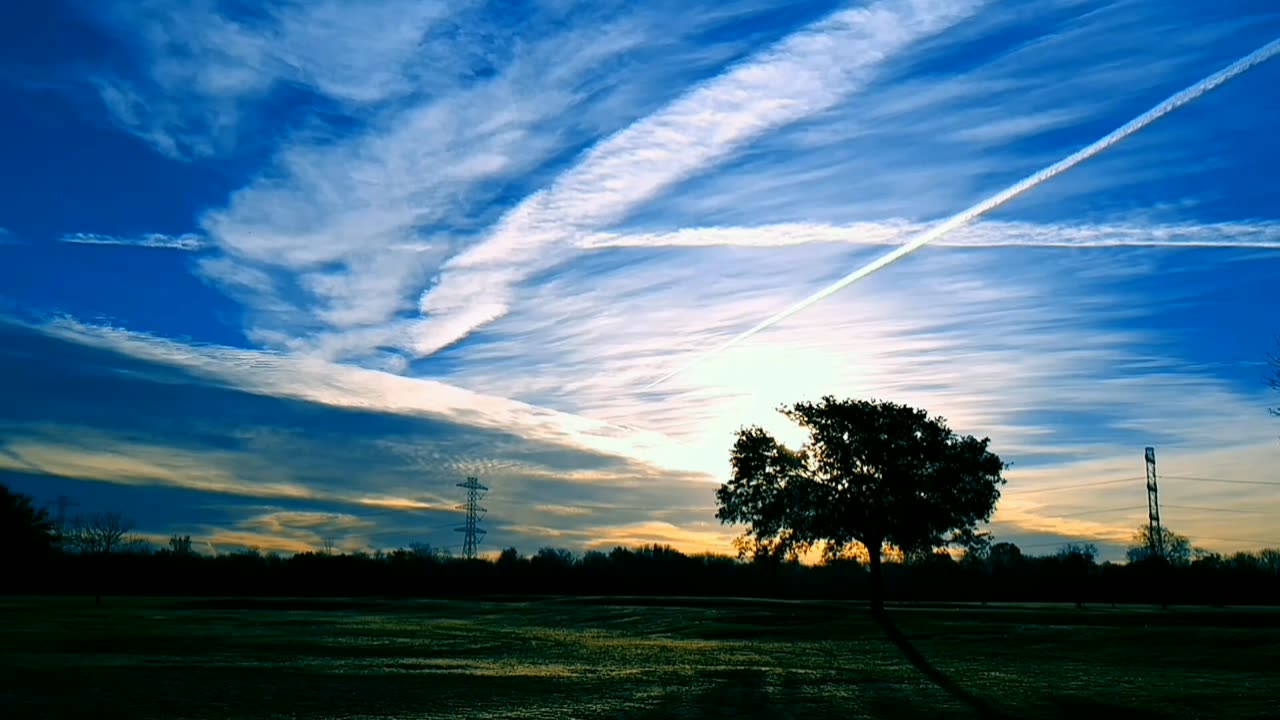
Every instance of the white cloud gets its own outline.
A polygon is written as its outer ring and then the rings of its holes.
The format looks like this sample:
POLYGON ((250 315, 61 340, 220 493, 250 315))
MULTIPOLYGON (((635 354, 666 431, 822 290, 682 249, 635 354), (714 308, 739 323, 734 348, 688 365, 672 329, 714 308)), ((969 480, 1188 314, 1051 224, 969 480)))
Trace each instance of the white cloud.
MULTIPOLYGON (((828 393, 909 402, 945 416, 960 432, 991 436, 998 453, 1015 463, 1010 486, 1023 489, 1142 474, 1141 447, 1151 443, 1184 474, 1208 471, 1214 457, 1237 456, 1233 466, 1216 470, 1241 479, 1265 479, 1275 444, 1263 390, 1238 386, 1178 357, 1176 340, 1153 329, 1164 304, 1180 307, 1196 302, 1196 288, 1173 285, 1141 297, 1130 295, 1132 283, 1169 265, 1151 250, 1039 249, 1029 258, 1006 249, 962 254, 926 250, 808 314, 800 315, 653 393, 641 390, 653 378, 850 267, 859 251, 837 243, 779 248, 688 248, 675 255, 635 249, 607 250, 590 267, 519 288, 513 311, 452 355, 453 380, 468 387, 664 433, 683 443, 722 479, 733 432, 743 423, 760 423, 795 443, 799 438, 774 411, 777 405, 828 393)), ((1026 532, 1060 532, 1086 539, 1126 539, 1132 530, 1124 515, 1058 518, 1054 506, 1019 505, 1012 490, 1000 521, 1026 532)), ((1067 494, 1085 511, 1122 504, 1105 492, 1067 494)), ((1222 517, 1194 525, 1202 535, 1231 537, 1222 517)), ((1247 501, 1217 488, 1215 504, 1247 501)), ((1242 516, 1255 534, 1265 529, 1258 518, 1242 516)), ((1191 266, 1213 261, 1202 253, 1183 260, 1191 266)))
POLYGON ((100 18, 119 34, 139 41, 149 66, 146 82, 131 82, 112 76, 96 80, 103 102, 116 121, 153 144, 164 154, 179 158, 223 153, 236 145, 245 108, 281 85, 298 84, 340 103, 357 107, 392 99, 420 89, 441 74, 419 64, 423 38, 452 12, 465 12, 467 4, 424 2, 413 0, 375 0, 354 5, 333 0, 265 7, 260 17, 235 18, 222 14, 216 3, 207 1, 147 0, 97 8, 100 18))
MULTIPOLYGON (((545 179, 558 157, 626 124, 678 91, 682 80, 712 72, 748 44, 744 39, 697 47, 682 39, 746 10, 720 7, 686 11, 673 32, 667 14, 640 10, 594 21, 594 14, 561 27, 545 17, 535 21, 546 33, 512 46, 490 76, 390 108, 369 122, 357 135, 334 141, 301 136, 283 145, 269 171, 232 195, 227 207, 208 213, 202 223, 211 241, 224 254, 200 264, 201 273, 248 307, 247 335, 268 347, 395 367, 405 362, 373 349, 412 347, 411 326, 402 319, 416 313, 415 300, 440 266, 509 203, 545 179)), ((496 301, 470 309, 480 316, 450 319, 461 327, 501 313, 496 301)), ((475 51, 464 33, 458 41, 468 53, 475 51)))
POLYGON ((108 245, 136 247, 174 249, 194 252, 207 248, 207 242, 203 237, 193 234, 185 234, 176 236, 154 233, 137 236, 117 236, 89 233, 72 233, 61 236, 60 242, 89 245, 108 245))
POLYGON ((556 179, 548 189, 535 193, 507 214, 484 240, 445 262, 436 284, 421 297, 420 308, 429 318, 415 330, 414 353, 428 356, 507 312, 511 285, 562 260, 581 234, 603 229, 658 192, 721 159, 743 143, 767 131, 828 109, 866 83, 883 59, 969 15, 978 2, 886 1, 865 7, 841 11, 789 37, 593 147, 578 164, 556 179))
MULTIPOLYGON (((911 63, 899 63, 864 93, 794 126, 781 129, 739 150, 720 170, 681 184, 628 217, 626 233, 694 226, 750 226, 791 222, 845 224, 903 218, 918 222, 948 216, 1022 176, 1064 156, 1172 93, 1258 47, 1245 21, 1222 14, 1198 25, 1193 16, 1168 12, 1152 3, 1126 3, 1037 21, 1022 16, 1012 27, 1001 27, 1003 7, 940 37, 924 58, 928 72, 911 63), (1011 48, 995 41, 989 50, 975 50, 982 39, 1011 30, 1031 38, 1011 48), (948 60, 961 69, 953 73, 932 70, 948 60), (1144 42, 1156 34, 1162 43, 1144 42)), ((1230 161, 1214 143, 1217 127, 1228 122, 1232 131, 1261 131, 1261 116, 1222 107, 1206 129, 1203 115, 1176 114, 1015 202, 1001 215, 1067 224, 1085 219, 1111 222, 1112 215, 1152 209, 1152 197, 1164 201, 1160 222, 1186 221, 1180 178, 1193 177, 1209 163, 1230 161)), ((1232 82, 1236 89, 1265 87, 1265 68, 1232 82)), ((1205 185, 1217 185, 1220 176, 1191 184, 1203 196, 1205 185)), ((1205 98, 1209 108, 1220 98, 1205 98)))
POLYGON ((64 318, 40 327, 47 334, 86 345, 107 348, 128 356, 163 365, 179 367, 217 383, 265 396, 298 399, 337 407, 449 420, 472 428, 513 433, 524 440, 608 455, 678 473, 700 473, 708 471, 684 448, 659 433, 642 431, 494 396, 488 396, 436 381, 403 377, 377 371, 282 354, 213 346, 194 346, 116 329, 86 325, 64 318))
MULTIPOLYGON (((1193 224, 1042 224, 1013 221, 985 221, 959 228, 931 243, 936 246, 985 248, 1006 247, 1103 248, 1109 247, 1230 248, 1280 249, 1280 222, 1193 224)), ((636 248, 725 246, 776 247, 814 243, 842 243, 862 245, 898 245, 930 227, 926 224, 897 219, 884 221, 834 225, 791 223, 745 227, 687 228, 665 233, 599 233, 582 237, 578 246, 585 249, 628 247, 636 248)))

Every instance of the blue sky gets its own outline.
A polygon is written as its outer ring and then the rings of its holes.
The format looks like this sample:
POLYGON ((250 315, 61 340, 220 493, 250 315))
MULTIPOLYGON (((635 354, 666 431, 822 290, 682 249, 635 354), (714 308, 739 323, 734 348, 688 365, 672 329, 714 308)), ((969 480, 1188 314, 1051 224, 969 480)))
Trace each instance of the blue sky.
POLYGON ((1279 145, 1280 57, 1267 60, 1063 174, 726 352, 647 390, 648 383, 924 230, 1089 144, 1170 96, 1280 37, 1280 9, 1271 2, 884 0, 869 2, 440 3, 410 0, 287 2, 62 0, 0 9, 0 478, 44 500, 66 493, 88 510, 124 509, 147 534, 189 533, 216 548, 313 549, 327 536, 350 549, 428 542, 456 546, 456 482, 473 474, 490 486, 487 546, 596 548, 643 541, 728 552, 735 529, 716 524, 711 491, 725 477, 734 429, 758 423, 794 439, 773 408, 825 393, 906 401, 945 416, 959 432, 988 436, 1013 469, 993 527, 998 537, 1045 549, 1065 540, 1098 542, 1112 557, 1145 515, 1142 447, 1157 447, 1167 524, 1207 548, 1228 550, 1280 543, 1272 528, 1280 500, 1277 486, 1176 479, 1275 482, 1280 447, 1261 362, 1280 329, 1274 297, 1280 269, 1279 145))

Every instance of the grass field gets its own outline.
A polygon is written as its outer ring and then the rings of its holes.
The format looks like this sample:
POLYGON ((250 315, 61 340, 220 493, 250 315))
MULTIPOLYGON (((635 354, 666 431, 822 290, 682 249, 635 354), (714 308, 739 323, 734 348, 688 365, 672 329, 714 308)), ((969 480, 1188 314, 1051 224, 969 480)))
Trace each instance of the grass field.
POLYGON ((1042 607, 896 608, 890 612, 906 641, 892 642, 861 608, 842 604, 712 600, 541 599, 525 601, 390 601, 153 599, 9 599, 0 600, 0 718, 627 718, 940 718, 944 717, 1095 718, 1277 718, 1280 713, 1280 614, 1273 610, 1137 609, 1042 607))

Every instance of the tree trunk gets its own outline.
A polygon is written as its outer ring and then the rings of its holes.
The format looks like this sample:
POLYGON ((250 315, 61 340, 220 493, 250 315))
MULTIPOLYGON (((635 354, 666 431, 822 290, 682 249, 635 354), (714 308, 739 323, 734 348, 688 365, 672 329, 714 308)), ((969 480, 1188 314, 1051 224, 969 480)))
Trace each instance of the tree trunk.
POLYGON ((882 559, 882 543, 876 542, 867 544, 870 576, 870 608, 873 615, 880 615, 883 610, 883 587, 881 563, 882 559))

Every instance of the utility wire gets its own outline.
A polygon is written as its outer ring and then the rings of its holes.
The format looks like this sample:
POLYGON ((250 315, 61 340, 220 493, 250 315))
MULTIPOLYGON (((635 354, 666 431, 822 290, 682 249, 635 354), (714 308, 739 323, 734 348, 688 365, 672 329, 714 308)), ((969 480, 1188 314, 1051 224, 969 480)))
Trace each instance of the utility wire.
POLYGON ((1076 517, 1097 514, 1125 511, 1136 511, 1145 510, 1146 506, 1126 506, 1122 507, 1117 507, 1082 511, 1070 513, 1046 513, 1050 517, 1060 518, 1069 517, 1076 517))
POLYGON ((1159 479, 1188 481, 1199 482, 1210 482, 1234 484, 1272 486, 1280 486, 1280 481, 1231 480, 1231 479, 1179 476, 1171 475, 1162 475, 1159 479))
POLYGON ((1213 540, 1229 542, 1241 542, 1255 544, 1265 547, 1273 547, 1280 548, 1280 542, 1255 539, 1232 538, 1214 537, 1199 536, 1195 539, 1209 540, 1213 540))
MULTIPOLYGON (((1069 490, 1145 481, 1146 477, 1133 477, 1129 478, 1040 488, 1019 489, 1015 488, 1006 494, 1010 497, 1019 497, 1032 494, 1069 490)), ((1174 480, 1198 482, 1211 482, 1235 484, 1271 486, 1280 486, 1280 481, 1259 481, 1196 477, 1169 475, 1160 475, 1159 480, 1174 480)))
POLYGON ((1018 490, 1009 494, 1010 497, 1020 497, 1025 495, 1066 490, 1069 490, 1144 481, 1146 477, 1140 478, 1135 477, 1122 479, 1067 485, 1049 487, 1045 488, 1032 488, 1025 490, 1018 490))
POLYGON ((1161 503, 1161 509, 1166 508, 1182 509, 1199 511, 1237 513, 1246 514, 1273 514, 1264 511, 1250 510, 1245 510, 1226 508, 1198 506, 1192 506, 1175 504, 1161 503))
POLYGON ((1013 543, 1020 549, 1028 549, 1046 547, 1063 546, 1075 544, 1076 545, 1086 545, 1100 543, 1105 543, 1118 544, 1126 541, 1100 539, 1076 540, 1063 539, 1059 541, 1024 544, 1013 543))

